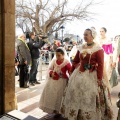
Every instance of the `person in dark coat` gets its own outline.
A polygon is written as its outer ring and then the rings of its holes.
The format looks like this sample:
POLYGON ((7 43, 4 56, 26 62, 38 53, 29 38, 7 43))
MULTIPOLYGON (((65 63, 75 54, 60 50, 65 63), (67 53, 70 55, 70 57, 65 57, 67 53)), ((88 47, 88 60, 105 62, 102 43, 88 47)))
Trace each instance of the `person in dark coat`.
POLYGON ((26 38, 24 34, 23 34, 19 36, 16 42, 17 42, 17 50, 19 58, 19 65, 20 73, 19 78, 20 76, 19 81, 20 88, 21 87, 26 88, 30 86, 27 85, 28 81, 29 74, 28 69, 30 64, 31 58, 30 51, 26 43, 25 42, 26 38))
POLYGON ((30 51, 32 60, 32 64, 30 72, 30 76, 29 81, 30 85, 34 86, 36 84, 41 84, 37 81, 36 74, 37 76, 37 71, 39 62, 40 52, 40 48, 44 45, 43 42, 45 42, 41 39, 40 38, 36 39, 35 40, 35 36, 33 32, 31 33, 30 34, 30 40, 28 44, 30 51))

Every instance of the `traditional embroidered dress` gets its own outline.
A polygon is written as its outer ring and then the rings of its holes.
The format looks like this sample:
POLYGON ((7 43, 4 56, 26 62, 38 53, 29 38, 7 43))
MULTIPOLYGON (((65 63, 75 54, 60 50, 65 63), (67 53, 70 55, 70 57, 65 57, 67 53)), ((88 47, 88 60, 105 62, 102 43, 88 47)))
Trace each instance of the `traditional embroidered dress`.
POLYGON ((120 37, 118 41, 117 51, 118 63, 118 72, 120 76, 120 37))
POLYGON ((109 89, 111 92, 111 88, 109 80, 110 80, 112 73, 113 68, 112 68, 111 64, 112 65, 114 57, 113 56, 113 47, 112 42, 108 39, 106 38, 102 39, 102 38, 98 41, 100 41, 100 45, 103 49, 104 51, 104 69, 103 76, 104 80, 103 81, 104 83, 109 89))
POLYGON ((39 108, 43 110, 45 112, 49 113, 53 113, 54 110, 59 111, 60 109, 61 102, 65 87, 66 87, 68 81, 68 77, 67 72, 68 74, 71 68, 71 65, 67 59, 63 59, 65 60, 62 62, 55 59, 56 60, 53 60, 50 67, 49 68, 49 76, 47 78, 47 82, 43 91, 39 104, 39 108), (54 75, 56 75, 54 79, 51 77, 50 77, 53 72, 56 74, 54 75))
POLYGON ((111 120, 112 118, 110 106, 111 108, 111 105, 109 91, 108 92, 106 87, 106 91, 105 93, 104 89, 99 87, 97 82, 98 80, 102 80, 103 76, 104 58, 103 60, 104 55, 103 50, 99 45, 95 44, 94 45, 91 49, 86 49, 83 47, 84 45, 80 47, 77 53, 73 62, 72 70, 73 72, 69 79, 68 87, 66 88, 64 96, 62 100, 61 107, 61 113, 69 120, 111 120))

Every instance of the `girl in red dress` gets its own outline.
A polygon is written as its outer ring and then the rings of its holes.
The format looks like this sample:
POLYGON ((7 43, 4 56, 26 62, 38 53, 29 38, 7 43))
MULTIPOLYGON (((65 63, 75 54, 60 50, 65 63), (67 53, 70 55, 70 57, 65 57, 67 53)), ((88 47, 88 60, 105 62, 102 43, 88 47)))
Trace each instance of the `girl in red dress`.
POLYGON ((58 112, 60 108, 61 102, 65 87, 66 87, 68 80, 69 74, 70 68, 71 70, 71 65, 68 58, 67 59, 67 54, 63 48, 59 47, 56 51, 56 55, 51 62, 49 68, 49 73, 46 79, 47 79, 47 82, 43 91, 39 104, 39 108, 43 110, 44 112, 49 113, 58 113, 58 112))

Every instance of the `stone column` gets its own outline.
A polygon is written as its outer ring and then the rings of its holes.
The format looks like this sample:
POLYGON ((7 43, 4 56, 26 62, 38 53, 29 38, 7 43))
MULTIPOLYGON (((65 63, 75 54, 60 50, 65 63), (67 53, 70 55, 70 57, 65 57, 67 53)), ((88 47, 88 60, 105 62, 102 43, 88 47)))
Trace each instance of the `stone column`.
POLYGON ((16 105, 15 93, 15 68, 14 64, 15 46, 15 0, 0 0, 0 114, 11 111, 11 110, 15 109, 16 105))
POLYGON ((2 35, 1 37, 2 33, 2 20, 1 9, 2 11, 1 7, 2 5, 1 4, 1 0, 0 2, 0 114, 2 114, 3 108, 3 104, 2 106, 3 100, 3 96, 2 92, 3 88, 2 77, 3 79, 2 68, 2 63, 3 65, 2 56, 2 35))

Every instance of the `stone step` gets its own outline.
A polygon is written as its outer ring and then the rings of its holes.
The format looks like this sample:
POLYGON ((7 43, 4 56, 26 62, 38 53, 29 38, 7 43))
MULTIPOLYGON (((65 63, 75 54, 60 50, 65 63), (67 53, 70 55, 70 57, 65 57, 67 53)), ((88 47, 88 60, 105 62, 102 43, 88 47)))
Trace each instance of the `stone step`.
MULTIPOLYGON (((64 118, 62 117, 54 118, 54 114, 48 114, 38 119, 30 115, 28 115, 22 112, 17 110, 14 110, 4 115, 3 116, 3 120, 5 118, 7 120, 68 120, 64 118)), ((1 118, 0 117, 0 119, 1 119, 1 118)))
MULTIPOLYGON (((13 110, 13 111, 7 113, 7 115, 9 115, 15 117, 16 119, 10 119, 13 120, 17 120, 17 119, 20 120, 38 120, 38 119, 32 116, 26 114, 22 112, 17 110, 13 110)), ((11 116, 11 118, 12 118, 12 117, 11 116)), ((6 118, 6 120, 7 120, 7 119, 6 118)))

